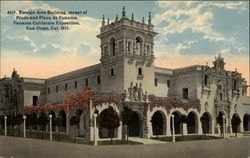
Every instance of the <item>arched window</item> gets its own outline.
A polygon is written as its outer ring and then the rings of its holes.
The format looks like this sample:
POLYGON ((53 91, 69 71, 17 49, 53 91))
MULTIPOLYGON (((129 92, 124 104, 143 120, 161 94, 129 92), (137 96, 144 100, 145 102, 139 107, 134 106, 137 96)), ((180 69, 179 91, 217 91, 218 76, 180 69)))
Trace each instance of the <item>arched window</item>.
POLYGON ((140 37, 136 37, 136 54, 140 55, 141 53, 142 55, 142 39, 140 37))
POLYGON ((114 68, 111 68, 110 75, 113 76, 114 76, 114 68))
POLYGON ((110 40, 110 55, 111 53, 114 57, 115 55, 115 40, 116 39, 112 38, 110 40))
POLYGON ((205 75, 204 80, 205 87, 206 85, 207 87, 209 83, 208 82, 208 75, 205 75))
POLYGON ((142 75, 142 68, 138 68, 138 75, 142 75))
POLYGON ((233 81, 233 90, 237 90, 237 80, 235 78, 233 81))
POLYGON ((223 88, 223 84, 221 80, 220 79, 217 83, 217 89, 222 90, 223 88))
POLYGON ((219 93, 219 98, 221 102, 223 99, 223 94, 221 93, 219 93))

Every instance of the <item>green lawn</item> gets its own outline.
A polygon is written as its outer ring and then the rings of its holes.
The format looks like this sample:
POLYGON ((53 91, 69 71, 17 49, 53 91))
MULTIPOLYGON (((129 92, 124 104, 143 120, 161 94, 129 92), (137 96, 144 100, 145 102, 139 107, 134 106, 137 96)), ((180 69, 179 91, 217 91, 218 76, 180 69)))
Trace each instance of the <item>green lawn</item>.
MULTIPOLYGON (((57 141, 69 143, 85 144, 89 145, 93 145, 94 143, 91 141, 86 140, 82 139, 76 139, 74 143, 74 139, 65 134, 60 133, 60 137, 58 141, 58 137, 57 133, 53 133, 53 137, 52 135, 53 141, 57 141)), ((42 132, 40 131, 32 131, 31 134, 29 130, 27 130, 26 133, 26 138, 38 139, 45 140, 49 141, 49 134, 48 132, 44 132, 44 135, 42 139, 42 132)), ((98 145, 118 145, 126 144, 133 145, 140 144, 142 143, 132 141, 128 141, 128 142, 124 140, 113 140, 113 144, 111 144, 111 141, 109 140, 104 140, 102 141, 98 141, 98 145)), ((8 132, 8 136, 19 137, 23 137, 23 131, 20 132, 20 134, 19 136, 19 131, 16 129, 12 131, 11 129, 8 129, 7 134, 8 132)), ((4 135, 4 130, 0 130, 0 135, 4 135)))
MULTIPOLYGON (((187 135, 182 138, 182 136, 177 136, 175 137, 175 141, 188 141, 203 140, 207 140, 218 139, 222 139, 219 137, 212 136, 198 135, 187 135)), ((172 136, 170 137, 159 137, 158 139, 156 138, 151 138, 156 140, 165 141, 172 142, 172 136)))

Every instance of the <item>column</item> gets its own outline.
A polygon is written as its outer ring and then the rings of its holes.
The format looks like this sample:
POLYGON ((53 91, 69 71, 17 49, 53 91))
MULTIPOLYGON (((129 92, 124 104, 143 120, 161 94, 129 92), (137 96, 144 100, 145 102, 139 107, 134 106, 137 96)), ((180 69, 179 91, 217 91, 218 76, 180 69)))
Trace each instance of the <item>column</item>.
POLYGON ((120 121, 120 126, 118 128, 118 139, 122 139, 122 121, 120 121))
POLYGON ((50 141, 52 141, 52 117, 53 117, 50 113, 49 118, 49 124, 50 122, 49 126, 50 136, 50 141))
POLYGON ((182 123, 182 129, 183 135, 187 135, 188 134, 187 131, 187 124, 186 123, 182 123))
POLYGON ((174 121, 174 117, 176 116, 172 115, 171 114, 172 120, 172 132, 173 130, 172 135, 172 141, 175 142, 175 132, 174 121))
POLYGON ((166 134, 167 136, 171 136, 171 128, 170 123, 171 125, 170 121, 171 123, 171 116, 167 119, 166 124, 166 134))
POLYGON ((223 120, 223 138, 225 138, 225 134, 226 130, 225 132, 226 128, 225 130, 226 126, 225 121, 225 115, 222 116, 223 120))
POLYGON ((5 136, 7 136, 7 116, 4 116, 4 126, 5 132, 5 136))
POLYGON ((97 132, 96 128, 97 130, 96 121, 97 116, 96 112, 93 116, 94 120, 94 145, 97 146, 98 144, 97 145, 98 137, 97 139, 98 135, 97 137, 97 132))
POLYGON ((24 135, 23 133, 24 136, 22 137, 26 138, 26 117, 27 116, 23 115, 23 119, 24 123, 23 125, 23 129, 24 135))
POLYGON ((215 125, 215 121, 217 120, 213 119, 212 118, 210 125, 209 123, 211 130, 211 134, 215 134, 215 127, 214 129, 215 125))

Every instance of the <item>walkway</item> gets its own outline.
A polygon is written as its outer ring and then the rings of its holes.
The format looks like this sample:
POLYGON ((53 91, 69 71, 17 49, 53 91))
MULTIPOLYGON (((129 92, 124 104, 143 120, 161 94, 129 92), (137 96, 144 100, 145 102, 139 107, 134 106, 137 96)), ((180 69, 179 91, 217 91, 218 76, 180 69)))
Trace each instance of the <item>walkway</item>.
POLYGON ((135 158, 167 158, 165 157, 174 158, 250 158, 250 152, 249 148, 250 144, 250 138, 226 139, 213 140, 201 141, 194 141, 170 143, 158 144, 136 145, 118 145, 96 146, 77 144, 56 142, 52 141, 33 139, 28 139, 13 137, 8 137, 0 136, 0 157, 7 158, 35 158, 88 158, 126 158, 130 157, 135 158))
POLYGON ((139 142, 145 144, 162 144, 167 143, 167 142, 155 140, 153 139, 147 139, 136 137, 129 137, 129 140, 139 142))

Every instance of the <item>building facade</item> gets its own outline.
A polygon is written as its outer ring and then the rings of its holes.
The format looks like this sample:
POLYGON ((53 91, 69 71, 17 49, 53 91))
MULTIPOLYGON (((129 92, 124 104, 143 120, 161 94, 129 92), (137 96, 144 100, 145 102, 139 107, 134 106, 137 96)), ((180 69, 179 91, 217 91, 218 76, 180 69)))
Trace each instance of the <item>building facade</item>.
MULTIPOLYGON (((247 96, 247 84, 241 73, 234 71, 229 71, 224 68, 225 62, 221 56, 215 57, 212 67, 205 65, 195 65, 187 67, 175 69, 160 68, 154 65, 154 37, 158 34, 153 30, 154 26, 151 22, 151 16, 149 12, 148 21, 137 22, 133 17, 128 19, 124 7, 121 18, 116 18, 114 22, 105 21, 103 16, 100 32, 97 36, 100 40, 101 53, 100 64, 91 66, 56 76, 47 79, 27 78, 20 78, 15 71, 11 78, 2 78, 0 81, 0 88, 1 114, 5 114, 9 112, 12 106, 16 106, 16 112, 22 111, 24 106, 37 106, 46 104, 50 104, 54 105, 63 102, 68 95, 73 94, 79 94, 85 88, 90 88, 102 93, 109 93, 118 94, 123 96, 121 107, 106 103, 99 106, 92 107, 87 111, 76 105, 74 110, 68 112, 62 111, 56 112, 52 112, 54 117, 60 116, 65 119, 63 132, 72 133, 69 123, 69 118, 74 115, 78 115, 80 119, 77 135, 82 136, 93 140, 93 129, 91 122, 94 111, 98 110, 99 114, 109 106, 113 106, 119 115, 124 106, 129 106, 134 112, 133 123, 130 124, 129 135, 149 138, 155 135, 171 135, 171 117, 173 114, 176 121, 183 113, 187 116, 187 122, 186 127, 175 122, 175 133, 196 134, 202 134, 202 125, 200 118, 205 115, 208 119, 207 125, 209 129, 209 133, 217 133, 221 131, 215 118, 224 115, 226 120, 226 132, 231 134, 232 130, 231 119, 238 116, 242 121, 239 128, 241 132, 250 130, 250 97, 247 96), (181 106, 173 106, 170 109, 168 105, 163 106, 164 99, 177 99, 181 104, 181 106), (12 104, 9 96, 17 96, 14 94, 10 95, 10 89, 14 89, 12 91, 20 95, 16 98, 16 104, 12 104), (13 88, 6 88, 9 83, 19 83, 13 88), (153 124, 155 118, 160 121, 157 125, 153 124)), ((120 138, 124 135, 123 124, 115 131, 115 137, 120 138)), ((109 137, 105 129, 99 129, 99 137, 104 138, 109 137)))

